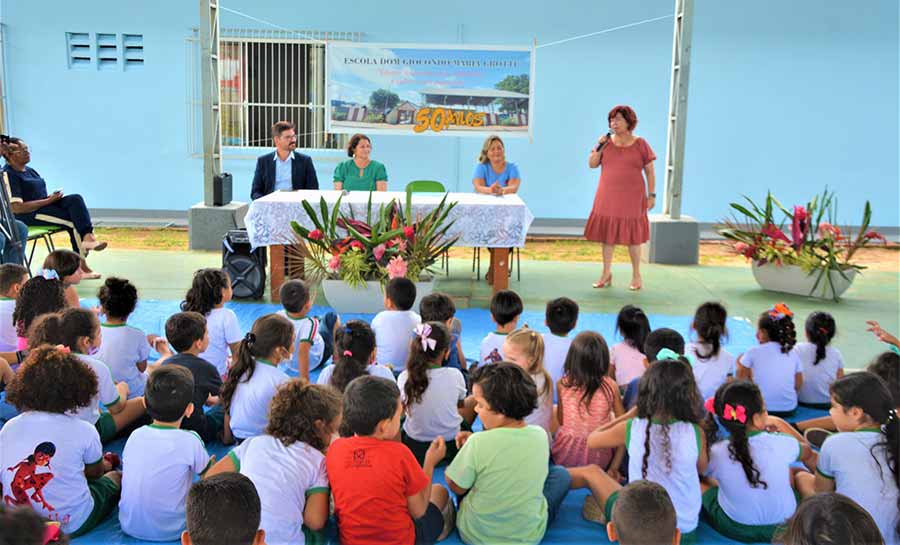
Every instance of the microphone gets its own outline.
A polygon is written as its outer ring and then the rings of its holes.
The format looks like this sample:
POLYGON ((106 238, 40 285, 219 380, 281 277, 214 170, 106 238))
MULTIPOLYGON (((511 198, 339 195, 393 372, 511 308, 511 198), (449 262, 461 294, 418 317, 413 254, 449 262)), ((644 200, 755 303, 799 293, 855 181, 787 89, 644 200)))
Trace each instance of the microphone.
POLYGON ((612 136, 611 131, 608 131, 607 135, 607 139, 604 143, 596 145, 593 151, 597 152, 601 151, 609 142, 612 136))

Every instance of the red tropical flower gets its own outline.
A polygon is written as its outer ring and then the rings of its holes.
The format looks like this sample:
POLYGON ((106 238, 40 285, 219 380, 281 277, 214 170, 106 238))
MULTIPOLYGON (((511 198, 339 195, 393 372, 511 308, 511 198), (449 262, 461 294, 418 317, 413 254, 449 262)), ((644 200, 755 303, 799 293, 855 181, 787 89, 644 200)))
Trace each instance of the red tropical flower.
POLYGON ((809 226, 809 215, 806 209, 801 206, 795 206, 792 222, 791 233, 794 248, 799 249, 805 239, 809 226))
POLYGON ((413 227, 411 226, 407 226, 403 228, 403 231, 404 235, 407 239, 411 239, 414 236, 415 232, 413 227))
POLYGON ((879 233, 875 231, 869 231, 863 236, 867 240, 877 240, 882 242, 887 243, 886 237, 879 233))
POLYGON ((323 232, 317 229, 316 230, 310 231, 307 237, 311 240, 319 241, 323 239, 323 232))
POLYGON ((356 249, 363 250, 365 249, 364 244, 357 240, 353 240, 350 244, 350 247, 356 249))
POLYGON ((771 239, 776 241, 780 240, 788 244, 792 243, 787 237, 783 231, 772 224, 768 224, 762 229, 761 233, 771 239))

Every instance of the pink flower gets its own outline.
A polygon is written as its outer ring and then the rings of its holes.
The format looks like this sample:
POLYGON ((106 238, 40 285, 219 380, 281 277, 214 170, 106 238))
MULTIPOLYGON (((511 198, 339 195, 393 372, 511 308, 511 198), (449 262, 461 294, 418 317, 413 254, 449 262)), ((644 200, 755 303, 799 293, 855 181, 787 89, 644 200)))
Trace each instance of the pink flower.
POLYGON ((308 235, 308 239, 318 241, 323 239, 323 234, 320 230, 316 229, 317 230, 310 231, 308 235))
POLYGON ((809 219, 809 215, 807 211, 804 207, 800 206, 794 206, 794 218, 799 221, 805 221, 809 219))
POLYGON ((738 242, 734 244, 734 249, 739 253, 747 258, 751 258, 755 252, 755 248, 743 242, 738 242))
POLYGON ((403 228, 403 231, 404 235, 407 239, 411 239, 414 236, 415 232, 413 227, 409 226, 407 226, 403 228))
POLYGON ((784 233, 784 232, 772 224, 768 224, 762 229, 761 233, 775 241, 780 240, 790 245, 790 241, 784 233))
POLYGON ((407 265, 401 256, 396 256, 391 259, 386 268, 388 272, 389 279, 405 277, 407 273, 407 265))
POLYGON ((809 215, 806 209, 801 206, 795 206, 794 211, 791 230, 791 234, 793 241, 793 245, 795 249, 799 249, 802 244, 808 230, 808 223, 809 215))
POLYGON ((827 222, 822 222, 819 226, 818 233, 821 238, 832 238, 835 240, 840 240, 843 238, 841 234, 841 230, 827 222))
POLYGON ((386 248, 385 244, 379 244, 373 248, 373 254, 376 260, 379 261, 383 258, 384 254, 385 254, 386 248))
POLYGON ((350 247, 355 249, 364 250, 364 246, 361 242, 357 240, 353 240, 350 244, 350 247))
POLYGON ((341 259, 339 254, 333 256, 329 261, 327 267, 331 272, 338 272, 340 265, 341 259))

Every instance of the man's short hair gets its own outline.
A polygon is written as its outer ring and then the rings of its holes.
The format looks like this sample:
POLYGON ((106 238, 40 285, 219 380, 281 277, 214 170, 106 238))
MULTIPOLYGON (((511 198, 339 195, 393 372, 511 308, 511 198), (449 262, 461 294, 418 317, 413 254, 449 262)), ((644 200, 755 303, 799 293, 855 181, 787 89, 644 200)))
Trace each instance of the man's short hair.
POLYGON ((345 435, 372 436, 379 422, 393 417, 397 409, 397 402, 400 397, 400 392, 395 382, 384 378, 367 375, 363 375, 351 381, 345 389, 343 399, 343 431, 345 435))
MULTIPOLYGON (((177 422, 184 414, 186 408, 192 401, 194 386, 193 376, 187 368, 176 365, 164 365, 152 372, 147 380, 144 397, 148 415, 155 420, 167 423, 177 422)), ((196 407, 195 410, 202 410, 202 407, 196 407)))
POLYGON ((612 510, 611 522, 622 545, 652 545, 672 543, 677 527, 677 521, 675 509, 670 497, 664 488, 657 483, 645 480, 636 480, 621 489, 612 510))
POLYGON ((272 125, 271 133, 273 138, 276 137, 280 137, 282 133, 288 130, 295 130, 295 126, 292 122, 286 121, 278 121, 272 125))
POLYGON ((491 314, 496 323, 501 326, 508 324, 518 317, 523 311, 523 304, 522 300, 518 294, 511 290, 501 290, 494 294, 491 300, 490 309, 491 314))
POLYGON ((297 279, 293 279, 284 283, 280 290, 280 297, 283 308, 288 312, 293 313, 299 313, 310 299, 310 293, 308 287, 302 280, 297 279))
POLYGON ((176 352, 183 352, 189 349, 197 340, 202 340, 206 331, 206 319, 200 313, 194 312, 180 312, 171 316, 166 322, 165 327, 166 337, 176 352))
POLYGON ((577 303, 571 299, 566 297, 561 297, 547 302, 545 313, 545 318, 548 327, 553 334, 562 335, 568 334, 575 326, 577 322, 579 311, 579 307, 577 303))
POLYGON ((26 268, 21 265, 13 263, 9 263, 0 265, 0 293, 7 293, 12 286, 27 279, 28 272, 26 268))
POLYGON ((471 376, 471 383, 480 387, 486 402, 490 405, 491 410, 514 420, 522 420, 536 409, 538 405, 538 394, 537 387, 533 379, 519 366, 508 362, 501 362, 479 366, 471 376))
POLYGON ((456 310, 454 302, 447 294, 436 292, 423 297, 420 302, 419 313, 423 323, 431 321, 445 322, 454 317, 456 310))
POLYGON ((191 486, 186 502, 186 523, 188 533, 194 545, 251 545, 260 527, 261 507, 260 498, 252 481, 244 475, 234 472, 218 474, 195 483, 191 486))
POLYGON ((405 311, 410 310, 415 303, 416 293, 416 286, 412 281, 404 277, 398 277, 390 280, 386 286, 385 293, 388 299, 396 306, 398 310, 405 311))

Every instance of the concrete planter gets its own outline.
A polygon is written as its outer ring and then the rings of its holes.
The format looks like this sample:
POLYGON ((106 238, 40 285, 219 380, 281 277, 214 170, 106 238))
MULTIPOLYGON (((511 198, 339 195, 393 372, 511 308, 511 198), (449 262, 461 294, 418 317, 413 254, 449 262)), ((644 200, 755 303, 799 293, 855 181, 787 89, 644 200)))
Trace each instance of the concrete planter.
MULTIPOLYGON (((366 314, 379 312, 384 310, 384 293, 382 285, 378 282, 370 281, 361 286, 355 288, 350 286, 342 280, 326 280, 321 281, 323 292, 329 304, 338 314, 347 313, 361 313, 366 314)), ((416 282, 416 299, 412 310, 417 310, 422 298, 432 293, 434 288, 434 278, 420 278, 420 282, 416 282)))
POLYGON ((834 271, 830 272, 831 283, 823 277, 813 294, 813 289, 818 278, 819 272, 806 273, 801 267, 793 265, 778 266, 770 263, 760 265, 754 262, 752 266, 753 275, 760 287, 767 290, 826 299, 837 299, 850 287, 858 272, 856 269, 849 269, 844 272, 847 278, 834 271), (832 293, 832 284, 835 289, 832 293))

